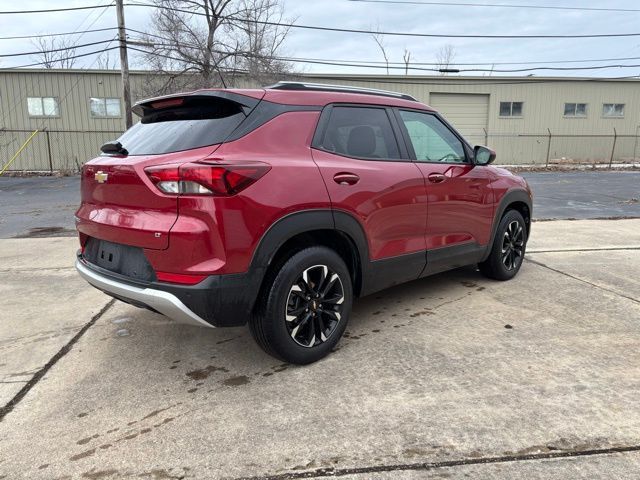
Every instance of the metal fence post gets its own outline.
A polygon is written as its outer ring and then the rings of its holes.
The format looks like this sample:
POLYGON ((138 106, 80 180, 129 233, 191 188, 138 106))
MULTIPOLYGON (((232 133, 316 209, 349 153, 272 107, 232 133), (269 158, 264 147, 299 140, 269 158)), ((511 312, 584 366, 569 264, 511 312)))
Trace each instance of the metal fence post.
POLYGON ((549 128, 547 128, 548 132, 548 141, 546 157, 546 161, 545 168, 548 168, 550 157, 550 149, 552 136, 551 132, 549 128))
POLYGON ((617 138, 617 132, 615 126, 614 129, 614 136, 612 149, 609 164, 609 168, 613 167, 612 166, 616 144, 617 138))
POLYGON ((50 133, 48 129, 45 129, 46 140, 47 144, 48 157, 50 170, 50 173, 53 173, 53 169, 52 152, 50 140, 50 133))

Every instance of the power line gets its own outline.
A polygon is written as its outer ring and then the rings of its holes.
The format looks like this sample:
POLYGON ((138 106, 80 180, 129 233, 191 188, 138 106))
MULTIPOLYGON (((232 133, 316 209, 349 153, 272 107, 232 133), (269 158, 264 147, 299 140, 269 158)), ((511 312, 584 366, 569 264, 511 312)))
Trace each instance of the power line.
MULTIPOLYGON (((343 81, 370 83, 378 84, 383 83, 405 85, 463 85, 468 86, 472 82, 477 80, 477 78, 470 79, 466 81, 445 81, 435 81, 428 78, 418 81, 400 78, 389 78, 381 79, 380 77, 372 78, 368 78, 360 76, 327 76, 310 74, 306 78, 334 81, 338 80, 343 81)), ((503 81, 482 81, 481 85, 508 85, 531 84, 542 84, 564 82, 568 80, 565 78, 556 77, 558 78, 523 78, 520 80, 507 79, 503 81)), ((610 81, 628 80, 640 78, 640 74, 631 76, 591 78, 571 78, 570 80, 579 82, 596 83, 610 81)))
POLYGON ((542 9, 559 10, 582 11, 605 12, 640 12, 640 9, 621 8, 589 7, 552 6, 538 5, 493 4, 481 4, 466 2, 453 2, 431 1, 403 0, 347 0, 352 2, 390 4, 430 5, 435 6, 453 6, 476 7, 488 7, 528 9, 542 9))
MULTIPOLYGON (((421 85, 469 85, 469 81, 472 81, 476 79, 466 80, 462 78, 458 81, 434 81, 427 77, 423 80, 419 81, 415 81, 401 78, 377 77, 374 79, 358 76, 325 76, 312 74, 307 77, 315 79, 354 81, 374 83, 406 84, 421 85)), ((543 78, 539 79, 529 77, 516 80, 511 79, 491 81, 482 81, 482 85, 505 85, 553 83, 567 81, 563 78, 547 79, 543 78)), ((630 76, 572 79, 570 79, 575 81, 596 82, 622 80, 639 78, 640 75, 630 75, 630 76)), ((154 55, 178 61, 184 61, 184 59, 165 54, 153 53, 154 55)), ((232 71, 224 71, 224 73, 247 73, 246 70, 237 69, 232 71)), ((129 49, 148 54, 152 52, 129 46, 129 49)))
MULTIPOLYGON (((373 30, 349 29, 341 28, 277 22, 249 19, 241 19, 242 22, 271 26, 278 26, 290 28, 347 33, 409 37, 432 38, 463 38, 486 39, 560 39, 593 38, 633 37, 640 36, 640 32, 624 33, 588 34, 544 35, 509 35, 465 34, 436 34, 428 33, 388 32, 373 30)), ((148 7, 184 13, 191 15, 206 16, 206 14, 201 12, 196 12, 167 6, 141 3, 128 3, 127 6, 137 6, 148 7)), ((230 16, 223 16, 219 18, 233 21, 240 19, 230 16)))
MULTIPOLYGON (((65 58, 69 60, 80 58, 103 53, 107 51, 113 50, 120 47, 109 47, 89 52, 71 56, 65 58)), ((20 69, 28 67, 38 66, 42 66, 47 64, 49 62, 38 62, 10 67, 12 69, 20 69)), ((105 41, 100 43, 110 43, 114 41, 114 39, 105 41)))
POLYGON ((50 37, 65 36, 90 33, 108 31, 117 29, 117 27, 110 27, 108 28, 92 29, 83 31, 65 32, 48 34, 34 35, 15 36, 5 37, 0 37, 0 41, 5 40, 9 40, 28 39, 50 37))
POLYGON ((76 45, 46 50, 40 50, 28 52, 15 53, 9 54, 0 54, 0 57, 10 57, 27 56, 64 51, 72 50, 78 48, 82 48, 86 47, 106 43, 111 41, 107 39, 105 40, 76 45))
POLYGON ((106 5, 97 5, 76 7, 72 7, 53 9, 32 10, 10 11, 0 11, 0 15, 19 14, 51 13, 54 12, 72 11, 93 9, 97 9, 112 6, 112 4, 108 4, 106 5))
MULTIPOLYGON (((406 70, 433 72, 441 72, 443 68, 429 68, 414 66, 410 64, 401 66, 396 65, 352 63, 348 61, 328 60, 318 60, 301 58, 278 56, 270 56, 266 57, 239 51, 237 55, 249 58, 253 57, 264 58, 293 63, 316 64, 334 66, 379 69, 406 70)), ((512 69, 479 68, 457 69, 456 73, 480 73, 484 72, 501 73, 516 73, 529 72, 541 70, 553 71, 594 70, 598 70, 614 68, 639 68, 640 64, 610 64, 605 65, 574 67, 561 67, 545 66, 528 68, 512 69)), ((176 46, 193 49, 202 49, 198 45, 182 43, 162 44, 157 43, 153 46, 168 47, 176 46)), ((220 51, 216 50, 211 53, 224 54, 230 54, 234 52, 220 51)), ((175 57, 166 57, 179 61, 186 61, 175 57)), ((146 53, 156 54, 156 52, 144 51, 146 53)), ((142 50, 135 49, 137 52, 142 50)))
MULTIPOLYGON (((613 58, 585 59, 561 60, 527 61, 521 62, 453 62, 448 65, 453 66, 485 66, 508 65, 533 65, 538 64, 542 65, 553 64, 563 64, 619 61, 636 60, 640 60, 640 57, 615 57, 613 58)), ((400 61, 362 60, 356 59, 334 59, 320 58, 298 57, 291 57, 290 61, 299 60, 321 62, 341 62, 372 65, 400 65, 404 67, 407 63, 400 61)), ((171 42, 175 41, 172 39, 142 31, 128 27, 127 30, 138 34, 171 42)), ((409 65, 424 66, 437 66, 442 63, 436 62, 416 62, 412 61, 409 65)), ((195 48, 196 46, 184 45, 195 48)))

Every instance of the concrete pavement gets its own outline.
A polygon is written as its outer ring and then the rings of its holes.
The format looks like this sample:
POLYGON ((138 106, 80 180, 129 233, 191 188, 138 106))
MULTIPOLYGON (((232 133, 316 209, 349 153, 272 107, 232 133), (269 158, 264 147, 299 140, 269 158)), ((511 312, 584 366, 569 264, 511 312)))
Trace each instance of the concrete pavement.
POLYGON ((0 383, 2 403, 22 388, 24 393, 0 421, 0 478, 307 478, 331 475, 357 479, 372 478, 629 478, 640 470, 640 415, 637 394, 640 378, 640 220, 535 222, 527 261, 516 279, 505 283, 486 280, 470 267, 400 286, 357 301, 347 334, 331 357, 307 367, 286 366, 260 352, 244 328, 206 330, 176 325, 161 316, 116 302, 105 309, 110 299, 82 283, 69 268, 76 246, 74 239, 0 240, 1 290, 0 379, 19 378, 22 384, 0 383))

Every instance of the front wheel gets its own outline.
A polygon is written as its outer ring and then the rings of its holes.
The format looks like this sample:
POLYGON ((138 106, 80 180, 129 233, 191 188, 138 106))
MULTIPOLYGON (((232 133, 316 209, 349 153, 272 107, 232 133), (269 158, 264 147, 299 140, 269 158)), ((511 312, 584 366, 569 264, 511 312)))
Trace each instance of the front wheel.
POLYGON ((489 257, 483 262, 478 264, 479 270, 486 276, 498 280, 508 280, 514 277, 518 272, 523 262, 526 246, 527 236, 527 229, 523 216, 517 211, 513 210, 509 210, 503 217, 499 223, 489 257))
POLYGON ((342 258, 332 250, 325 247, 310 247, 298 252, 272 271, 265 280, 266 284, 253 316, 249 324, 252 335, 259 345, 269 354, 294 364, 306 364, 319 360, 328 354, 338 342, 345 330, 351 309, 353 293, 350 274, 342 258))

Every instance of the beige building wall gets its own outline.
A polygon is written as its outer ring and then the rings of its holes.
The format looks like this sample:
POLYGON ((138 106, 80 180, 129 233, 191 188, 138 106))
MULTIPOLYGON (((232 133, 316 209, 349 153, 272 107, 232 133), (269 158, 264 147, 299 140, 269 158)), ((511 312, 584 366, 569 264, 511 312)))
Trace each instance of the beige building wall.
MULTIPOLYGON (((486 143, 497 150, 499 164, 546 163, 548 149, 551 162, 563 158, 589 162, 611 159, 615 129, 617 136, 614 154, 614 161, 624 161, 640 157, 640 147, 637 136, 640 132, 640 80, 596 81, 583 79, 487 77, 462 77, 306 75, 303 80, 311 82, 341 84, 405 92, 428 104, 432 101, 448 104, 452 122, 462 129, 475 129, 468 139, 473 144, 486 143), (469 118, 464 118, 464 109, 450 105, 456 94, 486 98, 488 103, 469 108, 469 118), (500 101, 523 102, 523 115, 518 118, 503 118, 498 115, 500 101), (567 118, 563 115, 566 102, 588 104, 587 118, 567 118), (603 118, 602 103, 625 103, 625 118, 603 118), (486 132, 478 133, 477 128, 483 123, 477 115, 486 115, 486 132)), ((98 153, 101 144, 120 135, 124 128, 124 118, 96 118, 91 115, 89 101, 91 97, 120 98, 120 72, 92 70, 7 70, 0 70, 0 165, 4 165, 35 129, 41 130, 10 167, 16 170, 74 170, 98 153), (35 117, 28 115, 27 97, 54 97, 58 99, 59 115, 55 117, 35 117)), ((144 72, 133 72, 131 76, 134 101, 140 99, 149 80, 144 72)))
MULTIPOLYGON (((97 155, 102 144, 121 135, 125 128, 124 109, 121 98, 121 82, 119 72, 108 71, 54 70, 41 69, 35 70, 9 70, 0 70, 0 165, 4 165, 36 129, 40 131, 32 140, 11 166, 11 170, 62 170, 77 170, 78 166, 97 155), (121 116, 113 118, 96 118, 90 114, 90 97, 105 98, 120 98, 121 116), (60 115, 53 117, 29 116, 27 101, 28 97, 53 97, 57 99, 60 115)), ((132 92, 141 91, 144 75, 134 74, 132 78, 132 92)))

